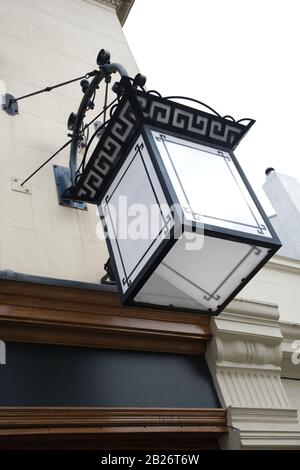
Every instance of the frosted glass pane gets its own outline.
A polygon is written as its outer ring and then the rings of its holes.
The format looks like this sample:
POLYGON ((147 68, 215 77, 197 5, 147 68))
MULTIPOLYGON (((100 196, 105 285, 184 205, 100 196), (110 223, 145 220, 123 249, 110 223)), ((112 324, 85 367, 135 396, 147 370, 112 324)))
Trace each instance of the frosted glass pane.
POLYGON ((160 300, 161 305, 173 305, 177 307, 186 307, 190 304, 192 308, 215 311, 241 283, 244 278, 249 275, 268 253, 268 249, 211 237, 205 237, 203 248, 196 251, 185 249, 185 239, 179 239, 161 263, 135 299, 137 301, 146 301, 156 303, 160 300), (166 288, 162 280, 172 286, 172 290, 166 288))
POLYGON ((187 219, 243 232, 271 237, 263 219, 235 166, 229 153, 198 144, 154 131, 151 131, 181 206, 187 219))
POLYGON ((139 137, 111 185, 101 204, 101 209, 103 213, 122 286, 124 293, 151 257, 159 245, 168 234, 174 223, 171 214, 142 137, 139 137))

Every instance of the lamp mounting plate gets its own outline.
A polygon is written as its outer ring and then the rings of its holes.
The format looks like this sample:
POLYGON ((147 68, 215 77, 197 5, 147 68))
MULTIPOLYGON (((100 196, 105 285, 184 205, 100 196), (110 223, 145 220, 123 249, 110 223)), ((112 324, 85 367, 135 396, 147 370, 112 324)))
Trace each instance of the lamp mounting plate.
POLYGON ((53 167, 58 199, 60 205, 82 210, 87 210, 87 206, 85 202, 65 199, 64 194, 66 190, 70 185, 70 171, 68 167, 58 166, 60 165, 54 165, 53 167))
POLYGON ((18 114, 18 104, 13 95, 7 93, 3 95, 4 99, 4 103, 2 105, 2 109, 8 114, 12 116, 18 114))
POLYGON ((31 194, 31 188, 30 183, 27 183, 26 186, 21 184, 22 183, 22 179, 17 177, 11 177, 11 187, 12 191, 14 191, 26 194, 31 194))

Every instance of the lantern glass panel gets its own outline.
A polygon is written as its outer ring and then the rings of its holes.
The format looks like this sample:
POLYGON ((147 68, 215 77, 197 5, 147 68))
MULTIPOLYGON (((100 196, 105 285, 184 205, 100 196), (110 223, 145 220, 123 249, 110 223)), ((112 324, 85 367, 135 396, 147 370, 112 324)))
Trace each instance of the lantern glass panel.
POLYGON ((244 182, 235 165, 231 155, 227 152, 182 139, 163 133, 152 131, 154 140, 177 197, 187 219, 232 230, 271 238, 271 235, 244 182))
POLYGON ((171 229, 174 224, 170 209, 160 184, 142 137, 139 137, 136 143, 131 150, 106 194, 101 205, 101 209, 104 216, 107 229, 107 233, 114 255, 116 265, 120 278, 123 293, 126 291, 152 256, 164 238, 168 236, 171 229))
POLYGON ((223 304, 233 291, 239 287, 244 280, 258 265, 268 253, 268 249, 244 243, 239 243, 219 238, 205 236, 195 233, 186 237, 184 233, 160 264, 135 298, 136 302, 154 303, 182 308, 186 307, 198 309, 204 311, 215 311, 223 304))

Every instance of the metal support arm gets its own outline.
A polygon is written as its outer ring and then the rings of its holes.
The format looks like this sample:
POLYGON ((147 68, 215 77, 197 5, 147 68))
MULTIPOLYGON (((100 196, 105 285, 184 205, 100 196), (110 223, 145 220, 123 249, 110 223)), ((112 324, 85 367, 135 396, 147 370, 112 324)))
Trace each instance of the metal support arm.
POLYGON ((87 107, 94 93, 103 79, 109 75, 118 72, 122 76, 129 76, 126 70, 121 64, 115 63, 107 63, 102 65, 98 73, 94 77, 91 82, 83 97, 78 110, 75 121, 73 130, 72 141, 70 151, 70 158, 69 162, 70 172, 70 177, 72 186, 74 186, 76 182, 77 160, 77 152, 79 137, 80 130, 84 117, 87 107))

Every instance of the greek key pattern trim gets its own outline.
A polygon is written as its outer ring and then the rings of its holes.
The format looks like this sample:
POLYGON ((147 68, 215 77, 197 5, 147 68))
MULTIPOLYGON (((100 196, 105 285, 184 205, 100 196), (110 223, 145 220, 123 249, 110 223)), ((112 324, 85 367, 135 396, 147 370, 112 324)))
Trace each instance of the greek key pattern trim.
POLYGON ((154 95, 135 91, 134 95, 137 105, 134 110, 129 96, 122 100, 114 114, 112 120, 94 151, 82 176, 72 191, 72 197, 89 202, 98 203, 99 196, 103 191, 112 170, 116 165, 126 148, 131 137, 140 124, 147 124, 176 132, 186 138, 190 137, 203 143, 215 144, 228 149, 234 148, 248 129, 245 125, 188 107, 176 102, 158 97, 154 95))
POLYGON ((98 145, 94 152, 82 177, 78 194, 79 198, 87 198, 90 200, 95 198, 105 178, 120 157, 122 145, 124 145, 136 123, 135 117, 131 110, 129 101, 126 101, 120 110, 117 117, 110 127, 110 130, 105 139, 101 142, 101 146, 98 145))
POLYGON ((138 94, 137 99, 143 111, 144 118, 148 120, 155 121, 156 125, 167 125, 171 128, 196 138, 209 141, 210 143, 214 142, 218 145, 222 145, 229 149, 233 148, 242 136, 245 131, 245 127, 239 123, 206 113, 200 110, 187 107, 175 102, 161 99, 150 95, 144 96, 138 94))

